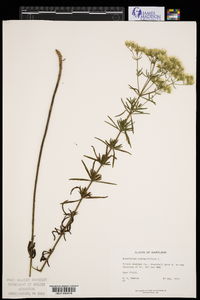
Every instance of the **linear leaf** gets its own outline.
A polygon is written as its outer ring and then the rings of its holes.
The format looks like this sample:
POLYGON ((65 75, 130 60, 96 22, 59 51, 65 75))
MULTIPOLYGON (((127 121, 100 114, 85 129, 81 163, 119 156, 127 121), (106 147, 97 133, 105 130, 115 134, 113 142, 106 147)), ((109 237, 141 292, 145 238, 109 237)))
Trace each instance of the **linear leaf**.
POLYGON ((130 152, 120 149, 116 149, 119 151, 132 155, 130 152))
POLYGON ((126 108, 121 114, 114 116, 117 117, 118 117, 124 114, 127 110, 126 108))
POLYGON ((108 117, 113 123, 116 127, 117 127, 116 123, 112 120, 112 118, 108 116, 108 117))
POLYGON ((146 113, 142 111, 138 111, 140 110, 137 111, 133 113, 136 114, 149 114, 151 113, 146 113))
MULTIPOLYGON (((141 97, 147 101, 151 102, 156 105, 156 101, 155 103, 154 101, 150 99, 150 95, 149 93, 149 98, 143 97, 143 96, 141 97)), ((155 93, 156 93, 156 92, 155 91, 155 93)))
POLYGON ((81 160, 89 176, 90 178, 90 174, 89 170, 88 170, 86 165, 83 160, 81 160))
POLYGON ((129 88, 133 89, 138 95, 139 93, 138 89, 133 87, 130 85, 129 84, 129 88))
POLYGON ((85 199, 94 199, 103 198, 107 198, 109 196, 92 196, 90 197, 85 197, 85 199))
POLYGON ((77 202, 81 200, 79 199, 77 200, 71 201, 67 200, 59 204, 64 204, 77 202))
POLYGON ((106 121, 105 120, 106 123, 117 129, 119 129, 117 127, 110 123, 106 121))
POLYGON ((92 181, 90 179, 78 178, 71 178, 68 180, 72 180, 85 181, 92 181))
POLYGON ((96 158, 93 158, 89 156, 85 155, 83 156, 85 157, 96 161, 96 158))
POLYGON ((117 185, 116 183, 113 183, 101 181, 96 181, 94 182, 106 184, 117 185))
POLYGON ((105 141, 104 141, 99 138, 95 137, 97 139, 102 142, 106 145, 107 145, 105 141))
POLYGON ((130 146, 131 147, 132 147, 130 141, 130 139, 127 133, 128 132, 125 132, 126 140, 130 146))

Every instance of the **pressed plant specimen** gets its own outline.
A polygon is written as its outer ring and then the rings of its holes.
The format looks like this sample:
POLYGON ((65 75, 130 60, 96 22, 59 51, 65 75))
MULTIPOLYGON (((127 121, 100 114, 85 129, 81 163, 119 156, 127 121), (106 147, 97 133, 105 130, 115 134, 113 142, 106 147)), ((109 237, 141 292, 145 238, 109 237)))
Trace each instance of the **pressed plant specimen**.
POLYGON ((136 77, 137 79, 135 87, 128 85, 134 94, 133 97, 126 98, 126 100, 121 99, 123 111, 113 118, 109 116, 105 122, 110 126, 114 128, 116 132, 115 136, 105 140, 99 137, 95 137, 97 141, 103 143, 105 149, 103 153, 99 154, 93 145, 93 156, 84 155, 88 162, 88 164, 82 159, 82 164, 87 176, 83 178, 78 177, 69 179, 80 183, 73 187, 70 193, 72 195, 74 190, 78 191, 79 195, 78 199, 68 200, 61 202, 61 206, 63 213, 63 218, 59 226, 54 228, 52 232, 54 243, 53 247, 42 252, 40 260, 42 263, 41 269, 33 266, 33 260, 36 255, 36 249, 34 239, 35 235, 34 228, 36 196, 38 178, 41 158, 53 107, 55 97, 59 84, 61 76, 63 59, 60 52, 56 50, 59 60, 59 71, 56 86, 52 98, 44 133, 41 144, 40 149, 37 166, 33 196, 32 223, 32 227, 31 238, 28 244, 28 250, 30 261, 29 277, 32 269, 41 272, 49 262, 51 256, 62 237, 66 240, 66 234, 71 233, 72 225, 77 214, 80 204, 85 200, 89 199, 106 198, 107 196, 92 195, 91 188, 92 184, 97 183, 114 185, 115 183, 104 181, 100 172, 104 166, 110 166, 114 167, 118 151, 122 152, 126 154, 131 154, 129 151, 125 150, 120 142, 120 137, 124 135, 128 146, 131 147, 130 133, 134 133, 134 115, 139 114, 148 114, 145 104, 150 103, 156 104, 153 97, 160 95, 164 92, 171 93, 172 87, 176 88, 177 85, 190 85, 194 84, 194 77, 185 73, 184 68, 179 59, 173 56, 167 56, 167 51, 163 49, 149 49, 140 46, 136 43, 132 41, 126 41, 125 44, 130 51, 136 63, 136 77), (145 70, 139 64, 142 58, 148 61, 149 68, 145 70), (75 209, 70 209, 72 203, 76 203, 75 209))

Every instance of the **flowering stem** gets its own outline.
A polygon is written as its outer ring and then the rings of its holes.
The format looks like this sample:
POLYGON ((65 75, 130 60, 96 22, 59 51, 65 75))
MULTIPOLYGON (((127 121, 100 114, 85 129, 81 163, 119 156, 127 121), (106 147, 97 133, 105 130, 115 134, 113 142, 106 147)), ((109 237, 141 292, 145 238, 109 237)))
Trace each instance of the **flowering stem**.
POLYGON ((129 102, 125 102, 121 99, 125 109, 122 113, 116 116, 117 118, 126 112, 129 113, 125 119, 118 119, 116 123, 109 117, 109 118, 112 123, 106 122, 107 123, 119 131, 115 139, 110 139, 110 142, 104 141, 98 138, 97 139, 104 143, 106 146, 105 154, 97 156, 96 149, 92 146, 96 158, 84 155, 86 157, 93 160, 93 165, 91 170, 89 171, 83 160, 82 162, 90 179, 78 178, 71 178, 70 180, 90 181, 89 182, 87 187, 75 186, 71 191, 70 195, 74 189, 78 189, 81 197, 77 200, 71 201, 67 200, 61 203, 64 214, 64 218, 61 223, 60 229, 56 228, 52 232, 55 238, 54 232, 59 235, 52 248, 48 251, 43 251, 42 256, 40 261, 45 260, 41 268, 39 269, 32 266, 32 259, 35 255, 34 244, 34 225, 35 201, 37 182, 42 151, 49 123, 53 103, 55 95, 60 79, 62 67, 62 55, 56 50, 59 57, 60 67, 57 84, 53 96, 46 127, 40 150, 36 174, 33 202, 32 235, 32 237, 28 247, 30 256, 30 275, 31 273, 31 267, 37 271, 42 272, 46 264, 49 265, 48 261, 54 251, 62 236, 65 238, 65 233, 70 232, 72 222, 74 221, 74 217, 77 213, 79 207, 83 199, 102 198, 106 198, 104 197, 92 196, 91 192, 88 192, 93 182, 107 183, 112 184, 114 183, 101 181, 101 175, 99 173, 103 165, 108 165, 112 162, 107 161, 113 157, 112 167, 113 165, 116 158, 115 151, 117 150, 131 154, 129 152, 120 149, 122 145, 117 144, 121 133, 124 133, 126 138, 127 143, 131 146, 130 140, 127 132, 131 130, 134 134, 132 115, 135 114, 145 114, 145 108, 141 108, 149 101, 155 103, 152 99, 159 92, 167 91, 169 94, 171 91, 171 85, 174 85, 178 81, 183 81, 183 84, 193 84, 194 80, 192 75, 183 74, 183 68, 179 60, 174 57, 167 57, 166 50, 152 49, 138 46, 135 42, 128 42, 127 40, 126 45, 132 53, 133 59, 137 61, 136 71, 137 77, 137 89, 129 85, 132 90, 137 94, 137 98, 130 99, 126 98, 129 102), (150 61, 150 68, 148 73, 146 70, 146 76, 142 71, 138 69, 138 60, 142 57, 142 53, 146 55, 150 61), (70 213, 66 213, 63 205, 69 203, 73 203, 78 202, 75 209, 72 212, 69 208, 70 213), (143 87, 140 92, 140 87, 139 76, 143 74, 146 78, 146 80, 143 87), (154 84, 155 86, 154 91, 147 92, 154 84), (101 164, 95 171, 95 164, 97 162, 101 164), (143 103, 139 103, 140 98, 144 99, 143 103), (155 67, 159 68, 154 74, 155 67), (168 84, 170 77, 172 82, 168 84), (69 220, 65 226, 65 220, 69 220), (136 55, 132 52, 134 48, 136 55), (165 75, 165 80, 161 77, 165 75), (148 98, 143 96, 148 95, 148 98), (43 256, 48 254, 48 256, 43 256))

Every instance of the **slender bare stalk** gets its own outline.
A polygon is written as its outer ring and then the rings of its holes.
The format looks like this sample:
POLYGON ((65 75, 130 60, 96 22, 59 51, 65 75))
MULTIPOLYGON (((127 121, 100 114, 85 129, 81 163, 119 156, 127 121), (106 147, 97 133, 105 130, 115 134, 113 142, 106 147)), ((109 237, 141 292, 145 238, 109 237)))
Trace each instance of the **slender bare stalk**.
POLYGON ((32 224, 31 239, 29 243, 28 250, 30 256, 30 260, 29 277, 31 276, 32 261, 35 256, 36 253, 34 247, 35 246, 34 239, 34 231, 35 215, 35 211, 36 197, 38 178, 39 172, 41 159, 44 145, 48 129, 52 111, 53 107, 54 101, 59 84, 61 76, 62 70, 62 56, 60 52, 57 49, 55 50, 58 56, 59 60, 59 71, 57 80, 56 84, 52 98, 49 110, 46 124, 42 140, 39 152, 38 160, 37 164, 35 180, 34 187, 33 197, 32 216, 32 224))

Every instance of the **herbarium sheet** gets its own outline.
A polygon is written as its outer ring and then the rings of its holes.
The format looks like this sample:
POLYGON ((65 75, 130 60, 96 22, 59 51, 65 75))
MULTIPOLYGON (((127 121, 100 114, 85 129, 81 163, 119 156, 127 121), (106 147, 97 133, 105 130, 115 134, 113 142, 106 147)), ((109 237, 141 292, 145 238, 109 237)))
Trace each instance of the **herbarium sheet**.
POLYGON ((195 164, 196 84, 196 22, 91 22, 5 21, 3 25, 3 157, 4 161, 3 178, 3 296, 7 298, 74 297, 195 297, 196 284, 195 239, 195 164))

